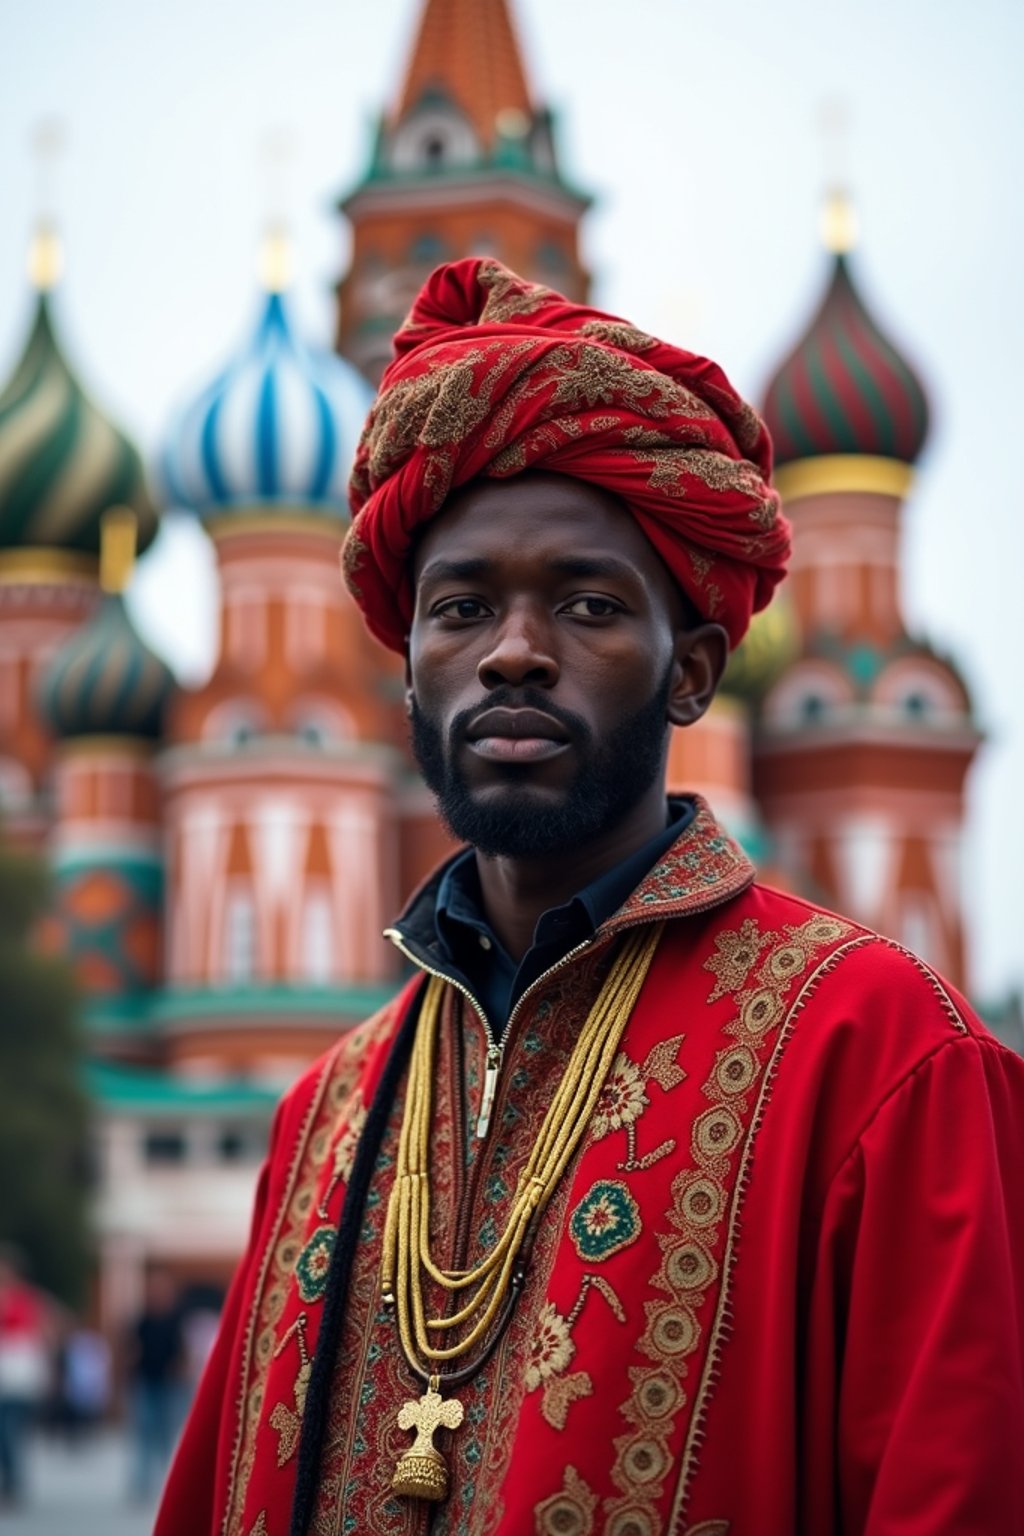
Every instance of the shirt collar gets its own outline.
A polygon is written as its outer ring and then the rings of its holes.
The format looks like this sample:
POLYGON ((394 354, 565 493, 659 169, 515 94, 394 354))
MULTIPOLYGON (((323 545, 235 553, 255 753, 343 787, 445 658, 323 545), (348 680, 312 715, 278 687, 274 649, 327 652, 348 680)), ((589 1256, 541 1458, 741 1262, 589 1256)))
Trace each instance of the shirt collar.
MULTIPOLYGON (((533 946, 564 943, 567 948, 592 936, 603 921, 611 917, 696 815, 696 806, 690 798, 669 798, 667 825, 629 856, 595 878, 567 902, 544 912, 538 920, 533 937, 533 946)), ((488 940, 487 949, 500 944, 486 918, 476 858, 473 849, 467 849, 446 867, 436 892, 435 917, 436 936, 447 958, 454 958, 469 928, 478 943, 480 935, 488 940)))
MULTIPOLYGON (((696 813, 614 913, 599 924, 602 934, 610 934, 642 922, 672 920, 719 906, 745 890, 755 879, 754 867, 744 852, 720 824, 706 801, 697 794, 690 797, 696 813)), ((411 950, 425 955, 437 947, 435 917, 438 887, 451 865, 465 855, 463 850, 425 880, 411 896, 400 918, 385 933, 411 950)))

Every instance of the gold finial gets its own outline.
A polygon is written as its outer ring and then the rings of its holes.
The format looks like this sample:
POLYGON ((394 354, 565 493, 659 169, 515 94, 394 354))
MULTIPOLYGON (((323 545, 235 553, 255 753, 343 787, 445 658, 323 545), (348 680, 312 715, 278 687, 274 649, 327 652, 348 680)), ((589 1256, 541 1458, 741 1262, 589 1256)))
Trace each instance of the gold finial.
POLYGON ((845 254, 854 248, 857 240, 858 229, 856 211, 845 189, 836 187, 827 192, 821 215, 821 237, 826 249, 835 254, 845 254))
POLYGON ((32 135, 32 154, 35 166, 35 188, 36 219, 28 257, 28 275, 33 286, 40 292, 50 291, 58 284, 63 268, 62 246, 57 230, 55 185, 57 168, 64 149, 66 136, 63 123, 58 118, 46 118, 38 124, 32 135))
POLYGON ((270 293, 282 293, 291 284, 293 266, 292 242, 289 234, 287 212, 291 179, 289 170, 294 154, 293 135, 284 127, 276 127, 264 136, 260 151, 265 185, 265 223, 259 261, 260 284, 270 293))
POLYGON ((270 226, 265 231, 260 249, 259 272, 261 285, 268 293, 282 293, 290 286, 293 265, 291 243, 287 230, 282 226, 270 226))
POLYGON ((836 254, 845 254, 855 247, 858 233, 856 212, 849 191, 848 154, 850 119, 850 110, 843 100, 833 97, 822 103, 819 114, 819 126, 824 149, 826 191, 821 214, 821 237, 826 249, 836 254))
POLYGON ((33 287, 40 292, 49 292, 57 286, 63 271, 63 253, 61 241, 55 229, 40 222, 36 227, 30 244, 27 267, 29 279, 33 287))
POLYGON ((135 512, 127 506, 116 506, 106 510, 101 519, 100 583, 102 590, 108 593, 119 593, 124 591, 130 578, 135 558, 137 531, 137 520, 135 512))

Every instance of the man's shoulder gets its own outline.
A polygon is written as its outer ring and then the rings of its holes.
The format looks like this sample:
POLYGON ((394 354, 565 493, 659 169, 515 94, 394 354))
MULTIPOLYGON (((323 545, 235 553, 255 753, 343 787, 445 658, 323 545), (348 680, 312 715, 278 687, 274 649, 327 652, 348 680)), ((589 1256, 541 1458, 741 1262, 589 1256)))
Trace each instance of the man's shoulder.
POLYGON ((742 936, 757 949, 758 971, 793 968, 790 1004, 799 1013, 810 1010, 817 1029, 845 1027, 870 1035, 878 1030, 899 1028, 921 1051, 957 1038, 974 1038, 999 1046, 963 995, 935 966, 896 941, 848 917, 792 893, 756 881, 720 911, 710 937, 717 953, 736 945, 742 936))
POLYGON ((941 1083, 951 1114, 976 1114, 990 1083, 1024 1109, 1024 1060, 990 1033, 962 994, 934 966, 895 941, 791 893, 756 884, 717 910, 699 940, 701 991, 725 1035, 756 1048, 771 1065, 767 1076, 779 1122, 803 1118, 817 1137, 823 1165, 832 1168, 886 1104, 915 1091, 915 1085, 941 1083))

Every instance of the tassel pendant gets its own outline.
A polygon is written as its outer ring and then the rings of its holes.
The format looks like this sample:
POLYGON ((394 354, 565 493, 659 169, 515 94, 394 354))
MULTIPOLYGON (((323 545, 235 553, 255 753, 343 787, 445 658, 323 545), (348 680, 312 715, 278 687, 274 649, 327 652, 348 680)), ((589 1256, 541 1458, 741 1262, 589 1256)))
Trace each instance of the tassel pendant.
POLYGON ((438 1428, 456 1429, 464 1420, 464 1406, 456 1399, 443 1400, 438 1389, 437 1377, 432 1377, 428 1389, 418 1401, 408 1400, 399 1411, 398 1424, 402 1430, 416 1430, 415 1442, 399 1459, 392 1482, 392 1490, 398 1494, 434 1502, 442 1501, 448 1493, 448 1470, 443 1455, 433 1446, 433 1435, 438 1428))

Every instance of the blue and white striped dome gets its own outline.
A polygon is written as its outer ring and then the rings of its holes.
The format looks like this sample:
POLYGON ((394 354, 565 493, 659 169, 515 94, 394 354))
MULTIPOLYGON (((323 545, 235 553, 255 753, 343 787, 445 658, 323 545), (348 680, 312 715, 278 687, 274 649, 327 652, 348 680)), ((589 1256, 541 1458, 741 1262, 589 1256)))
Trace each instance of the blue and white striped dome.
POLYGON ((254 336, 233 362, 177 417, 164 451, 161 465, 170 504, 194 510, 203 518, 273 506, 311 509, 341 518, 347 514, 346 480, 374 392, 354 367, 332 354, 311 352, 292 331, 282 293, 270 292, 254 336))

